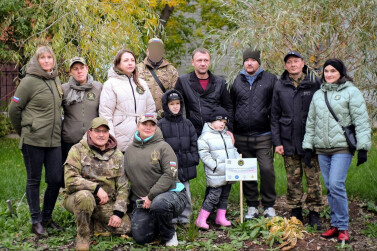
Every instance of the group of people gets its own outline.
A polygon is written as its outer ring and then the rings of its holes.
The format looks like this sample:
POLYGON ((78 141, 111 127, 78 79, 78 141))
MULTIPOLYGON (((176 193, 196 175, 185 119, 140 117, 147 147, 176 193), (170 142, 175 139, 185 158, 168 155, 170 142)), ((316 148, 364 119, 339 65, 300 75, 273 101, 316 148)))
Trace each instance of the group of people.
POLYGON ((319 214, 323 207, 320 178, 322 174, 331 211, 331 228, 320 235, 326 238, 337 237, 339 241, 349 241, 348 224, 349 219, 345 180, 354 152, 350 150, 342 128, 353 123, 356 134, 359 165, 367 161, 367 152, 371 146, 371 132, 367 110, 362 94, 353 84, 342 61, 338 59, 330 59, 325 62, 321 80, 308 68, 301 54, 291 50, 284 58, 285 71, 279 78, 261 68, 261 52, 248 47, 243 53, 243 67, 228 92, 225 80, 209 71, 211 59, 209 51, 201 47, 192 52, 193 71, 182 76, 164 57, 164 42, 156 37, 148 41, 147 57, 138 65, 133 51, 123 49, 118 52, 108 73, 108 79, 103 85, 94 80, 84 59, 80 57, 73 57, 69 63, 70 80, 61 86, 57 73, 56 57, 50 47, 45 46, 38 48, 26 67, 26 76, 21 81, 9 107, 9 117, 18 134, 27 172, 26 194, 32 221, 32 233, 45 237, 47 227, 62 229, 51 218, 60 187, 64 187, 64 207, 75 215, 77 230, 76 249, 88 251, 92 234, 130 234, 138 244, 150 243, 158 238, 168 246, 178 245, 174 224, 189 224, 192 208, 189 181, 196 178, 196 168, 200 159, 204 164, 206 179, 206 189, 203 202, 195 223, 200 229, 210 229, 207 220, 211 212, 216 209, 216 224, 223 226, 232 225, 225 217, 231 185, 225 178, 225 159, 257 158, 260 172, 260 190, 257 181, 244 181, 244 193, 248 209, 245 219, 250 220, 259 216, 259 206, 261 201, 264 217, 275 217, 275 191, 274 152, 283 156, 287 175, 287 202, 292 216, 302 221, 303 198, 302 175, 307 179, 307 193, 306 204, 309 210, 309 224, 321 229, 319 214), (39 198, 39 186, 44 164, 47 187, 41 213, 39 198), (331 105, 339 120, 331 115, 326 103, 331 105))

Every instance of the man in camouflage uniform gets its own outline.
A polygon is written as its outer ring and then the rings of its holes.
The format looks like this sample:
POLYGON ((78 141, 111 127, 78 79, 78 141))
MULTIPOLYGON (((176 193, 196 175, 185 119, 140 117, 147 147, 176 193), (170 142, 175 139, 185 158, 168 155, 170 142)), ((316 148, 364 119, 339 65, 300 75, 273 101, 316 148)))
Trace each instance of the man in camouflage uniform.
POLYGON ((313 94, 320 88, 321 81, 309 69, 306 65, 301 55, 295 51, 291 51, 284 57, 285 67, 286 70, 276 84, 274 88, 271 112, 271 119, 272 139, 276 153, 283 155, 287 177, 287 203, 291 211, 291 215, 302 221, 303 221, 302 210, 302 202, 303 194, 302 177, 305 173, 307 184, 307 193, 306 204, 309 210, 309 224, 313 226, 317 225, 318 230, 321 228, 319 218, 319 212, 323 209, 322 190, 320 180, 320 171, 317 156, 313 154, 308 167, 304 162, 304 152, 302 145, 305 133, 306 120, 313 94))
POLYGON ((74 212, 77 228, 77 235, 76 250, 89 250, 90 238, 91 233, 106 235, 110 233, 119 235, 123 235, 130 232, 130 220, 126 213, 129 190, 128 180, 124 174, 123 159, 123 154, 117 148, 117 144, 115 138, 110 135, 108 123, 104 118, 94 118, 91 123, 90 128, 79 143, 73 146, 69 152, 67 159, 64 165, 64 176, 66 188, 64 192, 64 207, 73 214, 74 212))
POLYGON ((163 59, 164 49, 164 44, 162 40, 158 38, 153 38, 148 41, 147 57, 142 62, 137 65, 140 79, 141 78, 146 81, 154 99, 156 106, 156 111, 159 119, 163 117, 162 101, 161 100, 163 94, 168 90, 173 89, 178 78, 178 72, 175 67, 164 58, 163 59), (157 82, 149 69, 153 70, 160 81, 165 90, 162 89, 157 82))

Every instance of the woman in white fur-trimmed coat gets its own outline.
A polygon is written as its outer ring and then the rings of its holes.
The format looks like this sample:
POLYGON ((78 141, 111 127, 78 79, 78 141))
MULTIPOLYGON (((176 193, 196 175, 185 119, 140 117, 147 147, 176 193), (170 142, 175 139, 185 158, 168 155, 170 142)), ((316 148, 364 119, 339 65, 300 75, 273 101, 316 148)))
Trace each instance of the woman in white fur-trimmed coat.
POLYGON ((136 58, 133 52, 122 48, 117 54, 114 60, 114 66, 108 71, 108 79, 104 84, 101 94, 99 110, 99 115, 107 120, 110 128, 110 132, 116 139, 118 143, 118 149, 124 152, 128 146, 132 143, 133 136, 136 130, 137 122, 137 118, 142 114, 156 112, 155 104, 153 98, 145 81, 139 78, 136 66, 136 58))

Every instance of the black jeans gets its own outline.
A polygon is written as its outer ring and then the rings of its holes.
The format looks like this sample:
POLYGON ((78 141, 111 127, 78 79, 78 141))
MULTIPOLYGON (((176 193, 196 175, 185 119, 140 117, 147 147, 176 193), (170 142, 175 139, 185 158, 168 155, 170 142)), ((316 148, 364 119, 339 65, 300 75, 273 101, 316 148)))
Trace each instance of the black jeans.
POLYGON ((61 145, 62 153, 62 163, 64 164, 67 158, 69 152, 72 146, 76 144, 74 143, 67 143, 62 141, 62 147, 61 145))
MULTIPOLYGON (((272 139, 271 134, 256 137, 254 136, 244 136, 235 134, 235 144, 240 154, 241 152, 243 158, 255 158, 256 156, 259 165, 260 175, 260 187, 261 201, 264 208, 271 207, 274 205, 276 197, 275 186, 275 175, 273 163, 273 154, 272 139)), ((257 181, 243 181, 244 189, 244 193, 248 207, 259 207, 258 192, 258 185, 257 181)))
POLYGON ((202 204, 202 208, 208 212, 212 212, 213 209, 216 205, 217 209, 222 209, 226 210, 227 208, 227 203, 231 188, 231 184, 227 184, 219 187, 213 188, 215 187, 207 187, 204 200, 202 204))
POLYGON ((60 187, 63 185, 63 169, 62 162, 61 147, 39 147, 23 144, 22 151, 27 174, 26 196, 29 207, 31 218, 33 224, 39 222, 51 220, 53 210, 58 196, 60 187), (40 204, 39 191, 43 164, 45 167, 45 182, 48 184, 44 195, 43 208, 42 214, 40 208, 40 204))
POLYGON ((154 198, 149 209, 137 208, 135 206, 131 216, 131 230, 133 239, 139 244, 143 244, 152 242, 154 238, 159 233, 162 241, 167 241, 171 239, 175 233, 175 229, 172 221, 173 217, 178 217, 184 210, 188 201, 188 200, 184 190, 180 192, 166 192, 159 195, 154 198))

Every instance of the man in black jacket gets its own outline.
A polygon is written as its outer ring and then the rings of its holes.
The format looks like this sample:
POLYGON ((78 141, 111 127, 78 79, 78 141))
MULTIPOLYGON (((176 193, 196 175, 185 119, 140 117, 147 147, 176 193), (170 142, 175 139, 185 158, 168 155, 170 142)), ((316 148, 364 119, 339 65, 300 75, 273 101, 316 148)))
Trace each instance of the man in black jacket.
MULTIPOLYGON (((231 89, 231 98, 233 102, 234 114, 234 131, 235 145, 244 158, 257 158, 259 165, 261 182, 260 187, 261 201, 264 208, 264 214, 267 218, 275 216, 274 204, 276 196, 275 187, 275 175, 273 163, 273 154, 270 125, 270 118, 271 104, 274 86, 277 79, 275 75, 264 71, 260 65, 260 51, 249 48, 243 52, 243 69, 236 78, 231 89)), ((248 212, 245 216, 246 221, 258 216, 259 196, 257 181, 246 181, 244 184, 244 193, 248 207, 248 212)))
MULTIPOLYGON (((175 86, 175 89, 179 91, 183 96, 186 107, 186 117, 191 121, 195 128, 198 136, 200 136, 205 122, 208 122, 211 116, 211 112, 214 107, 219 106, 223 107, 230 114, 232 114, 232 104, 226 84, 225 80, 221 77, 214 75, 209 71, 210 61, 210 55, 209 51, 203 48, 197 48, 192 55, 192 66, 194 67, 194 71, 179 77, 175 86)), ((232 117, 228 124, 228 130, 232 131, 232 117)))
POLYGON ((306 201, 309 211, 309 224, 312 226, 317 225, 317 229, 320 229, 319 212, 323 207, 321 183, 320 182, 320 171, 317 156, 312 157, 310 152, 309 156, 310 167, 304 164, 304 156, 305 152, 302 148, 302 143, 305 132, 305 127, 309 109, 313 94, 320 88, 321 80, 309 70, 300 54, 295 51, 291 51, 284 57, 285 66, 285 70, 275 86, 272 104, 271 120, 272 138, 276 153, 283 155, 287 176, 287 203, 291 211, 291 216, 295 216, 299 220, 303 221, 301 200, 303 196, 302 179, 303 172, 305 173, 307 184, 307 196, 306 201))

